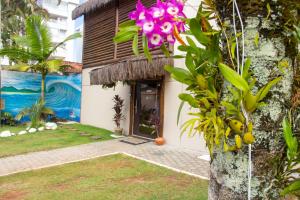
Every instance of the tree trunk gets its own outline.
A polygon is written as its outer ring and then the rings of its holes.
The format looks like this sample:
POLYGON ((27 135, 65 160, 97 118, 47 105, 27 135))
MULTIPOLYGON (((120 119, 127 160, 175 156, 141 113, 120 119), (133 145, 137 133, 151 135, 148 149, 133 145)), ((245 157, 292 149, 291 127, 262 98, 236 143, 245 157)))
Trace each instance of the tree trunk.
POLYGON ((41 101, 44 102, 45 102, 45 81, 46 75, 42 74, 41 87, 41 101))
MULTIPOLYGON (((274 159, 283 146, 281 126, 282 119, 287 113, 290 107, 290 100, 292 93, 293 75, 294 59, 296 50, 295 43, 288 43, 288 39, 283 33, 284 24, 288 19, 292 19, 291 15, 296 13, 290 12, 296 8, 292 6, 288 7, 287 4, 295 4, 296 1, 285 0, 272 1, 268 0, 264 1, 258 0, 237 0, 238 4, 243 20, 245 28, 245 46, 246 57, 250 57, 252 62, 251 69, 257 80, 256 86, 260 87, 264 85, 279 74, 276 69, 281 60, 285 60, 289 62, 289 67, 285 69, 286 73, 280 83, 275 86, 265 100, 267 105, 256 111, 252 119, 254 122, 254 129, 253 133, 256 139, 252 147, 252 169, 251 199, 279 199, 279 190, 272 183, 274 176, 274 159), (268 2, 272 10, 268 19, 267 18, 268 13, 267 4, 268 2), (258 46, 254 43, 259 33, 259 42, 258 46)), ((209 200, 242 200, 247 199, 248 174, 248 147, 246 145, 238 152, 232 152, 224 153, 222 149, 215 151, 215 157, 211 164, 211 170, 209 192, 209 200)), ((233 35, 232 22, 232 4, 228 5, 228 1, 220 0, 215 0, 216 5, 223 21, 227 21, 231 24, 227 31, 228 35, 233 35)), ((224 58, 228 58, 227 51, 223 50, 224 58)), ((240 26, 236 17, 236 22, 238 25, 238 31, 241 32, 240 26)), ((253 89, 257 92, 257 87, 253 89)))

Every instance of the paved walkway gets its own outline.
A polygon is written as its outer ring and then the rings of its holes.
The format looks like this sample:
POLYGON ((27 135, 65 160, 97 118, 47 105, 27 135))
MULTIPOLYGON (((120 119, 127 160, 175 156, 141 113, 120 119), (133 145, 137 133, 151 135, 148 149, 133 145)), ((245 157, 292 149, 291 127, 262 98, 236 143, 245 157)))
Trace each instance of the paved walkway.
POLYGON ((26 154, 3 158, 0 159, 0 176, 3 176, 15 173, 52 166, 94 158, 109 154, 120 153, 124 153, 140 159, 182 172, 203 178, 209 177, 209 163, 206 161, 198 158, 202 153, 175 148, 169 145, 157 146, 152 143, 148 143, 140 145, 132 145, 121 142, 117 139, 113 140, 82 145, 65 148, 26 154))

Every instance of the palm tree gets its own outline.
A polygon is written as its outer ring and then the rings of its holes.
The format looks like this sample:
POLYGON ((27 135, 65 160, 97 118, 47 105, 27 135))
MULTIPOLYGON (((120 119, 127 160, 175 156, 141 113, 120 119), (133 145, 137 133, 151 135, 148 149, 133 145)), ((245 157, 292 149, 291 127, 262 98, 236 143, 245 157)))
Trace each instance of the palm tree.
POLYGON ((31 122, 31 126, 32 128, 36 128, 41 125, 43 116, 44 118, 50 115, 54 115, 54 114, 53 110, 49 109, 50 108, 45 107, 45 102, 43 102, 40 98, 37 102, 30 107, 29 108, 25 108, 18 113, 15 118, 18 121, 22 119, 23 117, 28 116, 29 116, 31 122))
POLYGON ((1 0, 1 16, 2 14, 1 26, 2 28, 1 37, 3 44, 5 47, 14 45, 13 44, 13 42, 12 37, 15 35, 24 34, 25 24, 25 20, 28 16, 33 15, 39 15, 43 17, 48 17, 48 11, 39 6, 39 2, 36 0, 1 0))
POLYGON ((44 22, 40 16, 33 15, 26 19, 25 29, 26 35, 14 38, 16 45, 12 47, 7 47, 1 50, 0 51, 0 56, 6 56, 12 61, 17 64, 11 67, 12 70, 21 71, 27 71, 36 72, 40 73, 42 77, 41 84, 41 99, 44 103, 45 95, 45 79, 48 73, 55 73, 61 71, 66 67, 61 59, 55 59, 51 56, 59 47, 68 41, 81 37, 81 33, 76 33, 67 37, 66 39, 59 43, 55 45, 51 42, 51 37, 48 29, 44 22))

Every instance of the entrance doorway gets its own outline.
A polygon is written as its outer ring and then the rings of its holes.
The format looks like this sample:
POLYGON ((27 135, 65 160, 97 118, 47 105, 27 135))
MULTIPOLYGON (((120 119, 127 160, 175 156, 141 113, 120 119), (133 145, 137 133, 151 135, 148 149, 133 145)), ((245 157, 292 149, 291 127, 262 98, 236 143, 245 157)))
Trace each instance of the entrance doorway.
POLYGON ((161 115, 161 101, 162 81, 158 80, 137 81, 134 88, 134 96, 133 119, 133 130, 132 134, 136 136, 148 138, 155 139, 156 137, 161 135, 161 128, 162 124, 161 115))

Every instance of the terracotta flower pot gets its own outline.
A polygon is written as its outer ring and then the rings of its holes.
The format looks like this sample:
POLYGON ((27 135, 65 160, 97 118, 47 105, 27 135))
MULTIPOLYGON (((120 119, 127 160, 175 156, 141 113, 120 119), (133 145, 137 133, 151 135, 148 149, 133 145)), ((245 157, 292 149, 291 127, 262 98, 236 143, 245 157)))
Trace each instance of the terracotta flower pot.
POLYGON ((163 137, 159 137, 155 139, 155 143, 158 145, 162 145, 165 144, 165 139, 163 137))

